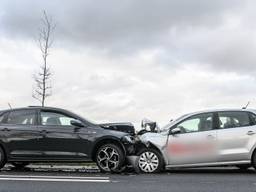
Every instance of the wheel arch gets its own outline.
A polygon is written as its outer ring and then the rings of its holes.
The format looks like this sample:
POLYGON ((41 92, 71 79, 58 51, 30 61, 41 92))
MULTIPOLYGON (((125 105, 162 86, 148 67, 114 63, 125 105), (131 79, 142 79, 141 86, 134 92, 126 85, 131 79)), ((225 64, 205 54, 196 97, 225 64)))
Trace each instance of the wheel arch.
POLYGON ((145 143, 147 144, 143 143, 141 143, 136 147, 138 147, 137 149, 137 153, 143 149, 146 148, 146 149, 148 148, 152 148, 158 151, 161 156, 162 156, 163 160, 164 166, 167 165, 168 161, 166 157, 161 150, 161 148, 160 150, 157 146, 150 142, 145 143))
POLYGON ((251 162, 252 162, 254 154, 256 153, 256 144, 251 151, 250 156, 250 158, 251 162))
POLYGON ((125 156, 126 156, 126 151, 124 146, 119 138, 113 137, 109 136, 111 137, 106 136, 108 137, 104 137, 96 141, 96 142, 92 150, 91 156, 93 161, 95 161, 96 157, 96 154, 98 150, 102 145, 107 144, 114 144, 120 147, 122 151, 123 151, 125 156))

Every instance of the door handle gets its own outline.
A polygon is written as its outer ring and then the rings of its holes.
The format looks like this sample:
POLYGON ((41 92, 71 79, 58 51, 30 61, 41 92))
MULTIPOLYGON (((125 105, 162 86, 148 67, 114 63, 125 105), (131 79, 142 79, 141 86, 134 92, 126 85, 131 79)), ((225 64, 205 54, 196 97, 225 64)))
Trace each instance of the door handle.
POLYGON ((247 135, 254 135, 256 133, 253 131, 249 131, 248 130, 247 135))

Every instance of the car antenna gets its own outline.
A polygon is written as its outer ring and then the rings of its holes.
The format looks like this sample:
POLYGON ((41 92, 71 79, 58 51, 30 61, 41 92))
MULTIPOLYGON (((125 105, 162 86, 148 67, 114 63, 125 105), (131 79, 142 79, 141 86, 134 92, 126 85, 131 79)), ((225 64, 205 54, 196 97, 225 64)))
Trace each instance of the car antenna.
POLYGON ((245 107, 241 108, 243 109, 247 109, 248 105, 249 107, 250 101, 248 101, 245 107))
POLYGON ((9 108, 12 109, 12 107, 10 103, 8 103, 9 108))

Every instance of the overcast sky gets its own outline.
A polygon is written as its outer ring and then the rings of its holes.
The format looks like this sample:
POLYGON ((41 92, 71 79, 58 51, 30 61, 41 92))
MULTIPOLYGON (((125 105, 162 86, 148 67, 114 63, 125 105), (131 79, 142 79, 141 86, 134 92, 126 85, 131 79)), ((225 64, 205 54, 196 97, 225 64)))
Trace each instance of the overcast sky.
POLYGON ((48 106, 54 106, 69 109, 97 122, 106 122, 131 121, 137 125, 144 116, 158 121, 162 125, 167 123, 170 119, 189 112, 211 108, 242 108, 250 99, 252 107, 256 108, 256 1, 251 0, 84 0, 0 0, 0 109, 8 108, 8 102, 17 107, 40 104, 32 98, 33 82, 33 74, 38 71, 42 61, 39 49, 36 42, 43 10, 47 11, 48 15, 52 17, 57 25, 54 35, 55 40, 48 60, 53 73, 52 88, 53 95, 46 102, 48 106))

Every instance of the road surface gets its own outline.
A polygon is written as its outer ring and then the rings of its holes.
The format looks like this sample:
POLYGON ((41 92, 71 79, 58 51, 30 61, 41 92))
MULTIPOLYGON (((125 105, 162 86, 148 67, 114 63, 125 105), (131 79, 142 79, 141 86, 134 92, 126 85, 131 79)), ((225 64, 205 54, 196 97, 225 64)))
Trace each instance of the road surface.
POLYGON ((155 192, 167 191, 174 192, 174 191, 181 192, 202 192, 200 191, 215 192, 217 191, 222 192, 256 192, 256 172, 252 169, 245 171, 241 171, 236 168, 204 168, 202 169, 188 169, 168 171, 160 174, 137 174, 133 173, 113 174, 102 174, 97 171, 88 172, 84 171, 66 171, 36 170, 17 170, 13 169, 1 171, 0 174, 0 192, 30 192, 34 191, 43 192, 83 192, 87 191, 94 192, 105 192, 109 191, 114 192, 142 192, 140 191, 155 192))

